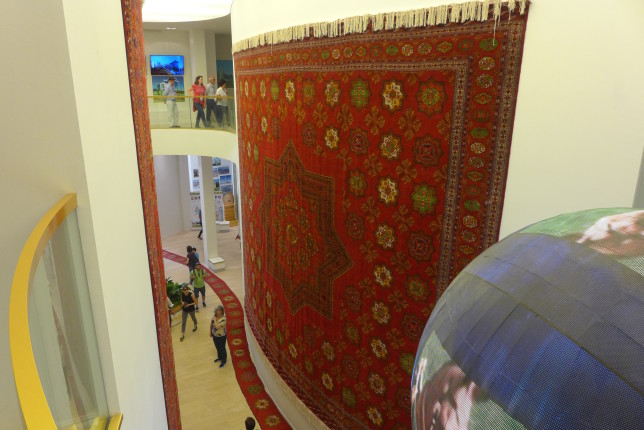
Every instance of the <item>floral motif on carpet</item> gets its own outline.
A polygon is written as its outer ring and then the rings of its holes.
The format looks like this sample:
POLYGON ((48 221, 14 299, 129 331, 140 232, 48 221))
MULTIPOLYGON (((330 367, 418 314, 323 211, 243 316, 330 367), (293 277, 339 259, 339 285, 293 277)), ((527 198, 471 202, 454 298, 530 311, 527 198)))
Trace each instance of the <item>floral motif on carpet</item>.
POLYGON ((449 283, 473 258, 497 240, 506 178, 524 37, 527 16, 504 17, 499 21, 476 22, 319 38, 246 50, 235 54, 241 174, 247 317, 258 343, 279 374, 304 403, 331 428, 411 429, 410 408, 411 373, 420 335, 436 301, 449 283))

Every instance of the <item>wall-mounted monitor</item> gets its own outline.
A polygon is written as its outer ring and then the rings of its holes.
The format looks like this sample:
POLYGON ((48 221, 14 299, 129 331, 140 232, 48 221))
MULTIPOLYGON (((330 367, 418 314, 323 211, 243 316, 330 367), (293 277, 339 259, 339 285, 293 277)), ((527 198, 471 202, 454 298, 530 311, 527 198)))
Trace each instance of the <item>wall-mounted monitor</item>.
POLYGON ((184 57, 181 55, 150 55, 150 63, 151 75, 184 75, 184 57))

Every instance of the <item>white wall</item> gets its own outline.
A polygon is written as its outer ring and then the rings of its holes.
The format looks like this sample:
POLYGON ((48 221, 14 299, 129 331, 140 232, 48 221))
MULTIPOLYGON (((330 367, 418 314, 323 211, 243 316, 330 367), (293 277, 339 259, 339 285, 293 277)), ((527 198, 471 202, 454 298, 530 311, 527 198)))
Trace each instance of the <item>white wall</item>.
MULTIPOLYGON (((0 194, 3 200, 0 235, 0 293, 7 298, 19 252, 37 221, 66 192, 78 192, 78 216, 110 411, 121 411, 124 415, 123 429, 167 428, 157 345, 135 148, 120 2, 77 2, 70 0, 39 1, 34 2, 9 2, 4 5, 0 37, 7 42, 0 49, 0 58, 11 59, 11 67, 0 67, 7 102, 0 119, 3 135, 0 147, 0 194)), ((24 428, 12 373, 7 328, 6 324, 0 326, 0 414, 3 428, 24 428)), ((8 315, 8 300, 0 300, 0 314, 8 315)))
POLYGON ((111 409, 119 408, 125 418, 123 429, 157 428, 162 429, 167 426, 157 340, 140 190, 123 29, 121 4, 109 2, 78 2, 74 0, 63 0, 72 71, 90 205, 93 213, 81 219, 84 247, 90 251, 86 256, 94 309, 105 309, 105 320, 96 325, 108 335, 100 344, 104 357, 111 359, 114 378, 108 378, 108 401, 111 409), (97 99, 97 82, 102 83, 106 88, 97 99))
POLYGON ((161 236, 163 240, 167 237, 184 231, 184 220, 181 194, 189 191, 181 189, 181 182, 178 156, 154 156, 154 164, 156 180, 157 203, 159 218, 161 236))
MULTIPOLYGON (((0 192, 4 209, 1 214, 0 245, 0 294, 4 299, 0 301, 0 314, 7 317, 11 284, 19 254, 32 229, 48 209, 67 192, 75 191, 82 195, 81 210, 87 207, 87 193, 84 177, 85 173, 80 153, 81 149, 66 38, 63 9, 60 1, 43 2, 36 8, 23 2, 9 2, 3 5, 3 16, 12 19, 2 19, 0 34, 2 40, 17 41, 16 35, 24 35, 26 26, 30 28, 28 39, 18 43, 3 43, 0 47, 0 58, 11 59, 13 67, 0 67, 1 81, 16 83, 4 87, 4 97, 12 102, 5 105, 0 120, 2 139, 0 147, 0 192), (35 86, 23 83, 41 81, 46 68, 48 82, 58 82, 48 88, 48 99, 56 101, 56 108, 43 110, 43 106, 36 106, 35 102, 41 99, 35 86)), ((7 322, 5 318, 5 323, 0 325, 0 413, 3 427, 14 429, 24 428, 12 370, 7 322)))
POLYGON ((210 31, 205 31, 206 63, 207 71, 204 75, 204 85, 208 83, 208 78, 211 74, 216 77, 216 63, 217 55, 216 34, 210 31))
POLYGON ((192 225, 191 221, 192 217, 192 211, 191 200, 189 192, 190 188, 190 175, 188 163, 188 157, 184 156, 178 156, 179 172, 179 190, 183 190, 186 192, 180 192, 179 197, 181 201, 182 212, 184 224, 183 225, 183 230, 186 231, 192 229, 192 225))
POLYGON ((558 214, 596 207, 632 206, 643 147, 644 123, 642 116, 644 109, 644 58, 641 54, 644 40, 644 3, 640 0, 621 0, 607 3, 578 0, 570 1, 540 0, 533 5, 528 21, 501 234, 505 236, 526 225, 558 214))
POLYGON ((184 84, 187 88, 193 83, 194 77, 191 67, 191 56, 188 31, 176 30, 144 30, 144 39, 147 70, 148 88, 148 95, 152 94, 150 63, 150 55, 184 55, 184 84))
POLYGON ((179 130, 175 129, 154 129, 151 131, 152 137, 152 142, 154 155, 174 155, 179 154, 218 157, 226 159, 238 164, 239 162, 237 135, 229 132, 217 131, 204 132, 201 130, 183 129, 179 130))
MULTIPOLYGON (((528 224, 562 213, 594 207, 630 206, 633 200, 643 145, 644 123, 641 118, 644 107, 644 58, 641 54, 644 40, 644 3, 640 0, 620 0, 607 3, 582 0, 538 0, 531 4, 525 43, 507 186, 501 229, 502 237, 528 224)), ((254 35, 290 26, 365 14, 419 8, 452 2, 434 0, 402 0, 393 5, 390 1, 348 2, 341 0, 310 2, 236 0, 231 7, 232 43, 254 35)))
MULTIPOLYGON (((186 93, 194 81, 195 76, 193 74, 191 64, 191 55, 188 31, 174 30, 144 30, 144 46, 146 58, 146 62, 147 86, 148 96, 152 96, 152 82, 150 66, 150 55, 184 55, 184 89, 186 93)), ((162 103, 150 103, 149 105, 152 117, 157 118, 156 112, 161 112, 161 118, 165 119, 166 105, 162 103)), ((180 107, 180 115, 184 114, 187 115, 190 107, 182 103, 180 107)))

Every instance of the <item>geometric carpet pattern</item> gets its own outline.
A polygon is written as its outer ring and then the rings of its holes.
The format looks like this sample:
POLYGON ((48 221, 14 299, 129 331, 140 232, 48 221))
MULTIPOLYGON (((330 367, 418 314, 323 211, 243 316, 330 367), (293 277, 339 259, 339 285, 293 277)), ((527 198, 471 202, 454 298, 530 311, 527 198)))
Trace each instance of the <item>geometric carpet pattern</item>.
POLYGON ((314 38, 245 50, 234 54, 244 240, 243 245, 247 318, 259 345, 279 375, 316 416, 332 428, 411 429, 410 398, 411 373, 421 333, 436 301, 452 279, 477 255, 498 240, 527 15, 519 15, 493 20, 388 31, 370 31, 330 38, 314 38))

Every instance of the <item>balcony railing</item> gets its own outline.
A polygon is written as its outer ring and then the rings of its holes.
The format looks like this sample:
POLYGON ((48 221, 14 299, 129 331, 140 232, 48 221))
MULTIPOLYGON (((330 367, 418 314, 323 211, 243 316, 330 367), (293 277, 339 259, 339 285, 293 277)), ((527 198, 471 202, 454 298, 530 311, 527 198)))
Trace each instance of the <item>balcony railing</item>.
POLYGON ((22 250, 14 275, 10 297, 9 316, 10 348, 15 381, 23 416, 28 429, 119 429, 122 414, 109 415, 88 288, 76 211, 76 194, 68 194, 47 212, 33 230, 22 250))
MULTIPOLYGON (((187 95, 165 96, 148 96, 149 111, 151 128, 157 129, 174 128, 196 128, 196 123, 198 111, 194 110, 193 105, 193 101, 194 97, 187 95), (176 105, 177 118, 173 124, 172 112, 176 105)), ((200 97, 206 101, 203 111, 206 118, 206 124, 199 123, 199 129, 210 130, 224 131, 236 133, 235 101, 233 96, 226 97, 225 101, 227 106, 217 107, 215 97, 200 97), (218 116, 218 111, 221 111, 221 117, 218 116), (217 121, 219 117, 222 121, 217 121)))

